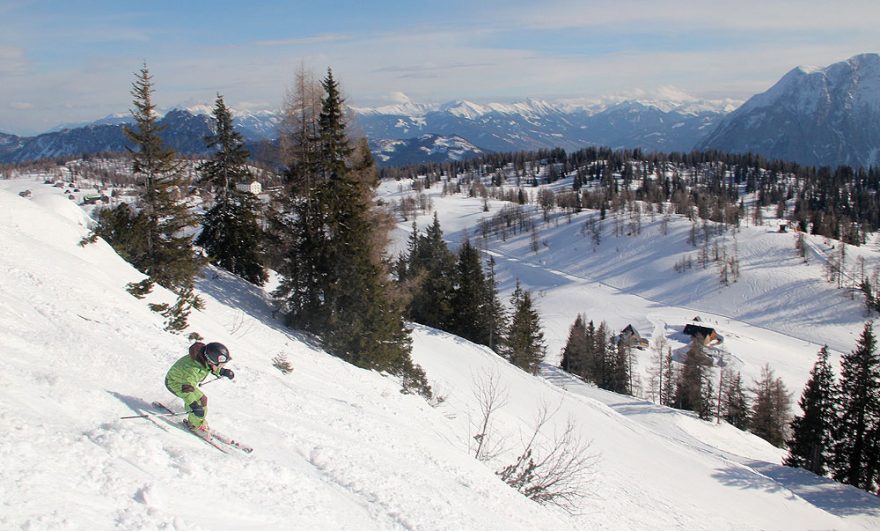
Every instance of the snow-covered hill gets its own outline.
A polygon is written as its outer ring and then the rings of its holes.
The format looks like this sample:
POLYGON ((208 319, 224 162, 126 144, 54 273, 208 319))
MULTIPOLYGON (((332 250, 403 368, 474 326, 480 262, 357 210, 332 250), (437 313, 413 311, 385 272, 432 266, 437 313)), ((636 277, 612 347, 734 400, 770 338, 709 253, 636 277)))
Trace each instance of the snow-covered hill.
MULTIPOLYGON (((224 455, 184 432, 163 430, 146 420, 119 418, 148 410, 152 399, 174 402, 161 383, 166 369, 187 350, 188 339, 162 331, 161 319, 146 303, 168 301, 171 294, 159 290, 141 302, 124 291, 125 284, 143 278, 102 242, 80 248, 88 220, 78 206, 38 179, 0 182, 0 337, 4 366, 0 374, 0 529, 524 529, 880 529, 880 502, 873 495, 779 466, 781 452, 750 435, 642 401, 599 391, 545 367, 545 377, 530 377, 483 348, 431 329, 415 326, 413 355, 443 401, 432 406, 415 396, 402 395, 394 379, 352 367, 320 351, 274 319, 264 291, 213 269, 197 285, 207 307, 189 317, 192 331, 230 346, 236 378, 207 385, 212 426, 255 446, 253 455, 224 455), (511 461, 542 404, 556 410, 547 437, 571 420, 597 460, 576 516, 528 501, 498 479, 493 472, 511 461), (494 431, 507 449, 494 461, 484 465, 468 455, 479 410, 474 383, 491 375, 498 379, 508 399, 495 418, 494 431), (287 376, 272 367, 272 359, 283 352, 296 368, 287 376), (30 199, 16 195, 27 187, 30 199)), ((650 313, 669 322, 645 333, 672 333, 678 317, 719 303, 711 294, 695 298, 691 309, 668 303, 685 288, 672 286, 665 293, 645 269, 625 272, 649 256, 663 264, 675 250, 624 249, 625 239, 607 239, 595 253, 572 238, 569 252, 550 258, 563 241, 547 233, 548 248, 534 256, 518 237, 493 247, 505 290, 516 276, 539 294, 553 352, 577 310, 604 316, 611 324, 650 313), (641 284, 614 287, 622 279, 648 276, 641 284), (616 264, 593 265, 617 255, 616 264)), ((764 299, 720 319, 732 350, 749 365, 768 352, 801 368, 810 366, 815 351, 812 336, 790 337, 809 326, 795 320, 784 334, 759 319, 771 304, 764 299)), ((480 200, 441 196, 432 188, 446 233, 454 240, 482 214, 480 200)), ((848 329, 857 303, 835 303, 843 315, 827 326, 848 329)), ((764 290, 760 262, 750 272, 755 291, 764 290)), ((647 222, 638 242, 659 236, 647 222)), ((384 190, 386 198, 400 193, 395 183, 384 190)), ((707 286, 696 274, 691 285, 707 286)), ((795 297, 793 289, 775 294, 795 297)))

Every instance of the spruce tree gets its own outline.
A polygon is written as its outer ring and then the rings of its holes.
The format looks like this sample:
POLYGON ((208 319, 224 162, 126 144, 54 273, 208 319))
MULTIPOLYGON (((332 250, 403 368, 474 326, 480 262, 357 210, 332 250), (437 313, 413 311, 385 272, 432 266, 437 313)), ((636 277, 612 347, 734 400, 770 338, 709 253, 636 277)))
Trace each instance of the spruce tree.
POLYGON ((747 430, 749 426, 749 418, 750 406, 743 387, 742 376, 740 372, 735 372, 728 369, 724 369, 724 384, 722 392, 721 418, 733 426, 741 430, 747 430))
MULTIPOLYGON (((610 359, 611 343, 607 323, 602 320, 592 335, 592 343, 589 356, 591 361, 593 382, 602 389, 609 389, 611 380, 610 359)), ((592 321, 588 327, 588 338, 590 338, 590 333, 592 321)))
POLYGON ((204 247, 211 260, 221 267, 257 285, 261 285, 267 280, 268 276, 263 266, 261 232, 257 219, 258 203, 252 193, 239 191, 235 184, 253 179, 247 164, 249 156, 242 137, 233 127, 231 113, 224 103, 222 96, 218 95, 214 109, 214 135, 205 138, 207 147, 214 150, 212 158, 200 165, 201 179, 212 184, 214 193, 214 204, 205 215, 202 231, 195 243, 204 247))
POLYGON ((705 414, 708 408, 705 386, 707 379, 706 374, 712 365, 712 360, 705 352, 703 345, 703 338, 698 335, 692 341, 676 385, 674 404, 676 408, 698 412, 701 418, 707 418, 705 414))
POLYGON ((175 292, 179 298, 173 305, 155 304, 150 307, 166 316, 166 329, 176 331, 185 329, 187 317, 192 308, 201 308, 202 301, 194 294, 194 280, 204 262, 193 250, 191 229, 198 221, 184 198, 187 186, 174 151, 164 145, 160 136, 161 128, 152 98, 153 91, 152 78, 145 64, 132 84, 134 128, 125 127, 124 132, 135 146, 129 149, 132 160, 132 170, 140 188, 140 195, 133 208, 123 204, 99 214, 95 234, 104 238, 119 254, 147 276, 143 281, 128 286, 129 292, 140 298, 150 292, 156 283, 175 292))
POLYGON ((761 377, 754 389, 754 397, 750 419, 750 432, 764 439, 777 447, 783 447, 786 440, 786 433, 790 417, 790 396, 781 379, 776 377, 768 364, 762 368, 761 377))
POLYGON ((498 293, 495 275, 495 262, 493 257, 490 257, 488 263, 488 270, 486 275, 485 290, 483 298, 486 303, 485 309, 487 325, 489 330, 489 341, 488 345, 494 352, 499 353, 503 351, 504 347, 504 342, 508 328, 508 324, 507 313, 498 293))
POLYGON ((513 314, 507 340, 507 355, 510 362, 531 374, 537 374, 540 364, 546 355, 546 347, 539 315, 533 305, 531 293, 522 289, 518 281, 515 290, 511 298, 511 305, 513 309, 513 314))
POLYGON ((586 364, 588 349, 587 327, 584 323, 584 315, 578 314, 575 321, 570 327, 567 341, 562 353, 560 368, 571 374, 584 377, 586 372, 586 364))
POLYGON ((303 323, 320 336, 327 351, 359 366, 401 376, 405 391, 416 391, 428 397, 432 394, 422 370, 410 358, 411 340, 403 319, 401 301, 392 288, 379 244, 387 238, 382 232, 388 227, 380 223, 381 216, 373 211, 373 198, 377 182, 374 161, 364 141, 352 148, 347 137, 342 94, 330 70, 322 83, 324 95, 318 121, 316 161, 295 171, 314 172, 303 176, 308 185, 300 189, 294 225, 293 248, 289 256, 300 261, 299 267, 286 270, 303 276, 284 285, 287 296, 287 308, 297 312, 314 309, 314 314, 295 313, 293 323, 303 323))
POLYGON ((487 291, 485 285, 486 281, 479 252, 466 238, 459 250, 455 281, 455 286, 451 302, 451 325, 449 331, 473 342, 488 346, 491 339, 491 331, 486 310, 490 302, 486 299, 487 291))
POLYGON ((873 492, 878 480, 878 469, 880 465, 880 388, 880 357, 873 329, 873 322, 868 321, 865 326, 854 350, 842 357, 839 390, 839 414, 833 430, 835 440, 831 465, 832 476, 837 480, 873 492))
POLYGON ((192 247, 192 237, 186 231, 196 224, 196 217, 182 198, 186 193, 187 187, 174 150, 165 146, 159 135, 163 127, 159 125, 157 113, 152 98, 153 91, 152 78, 145 64, 132 84, 134 128, 125 128, 125 133, 136 146, 131 150, 132 162, 132 172, 139 181, 142 189, 138 204, 145 221, 145 255, 137 266, 155 282, 177 292, 190 288, 202 264, 196 256, 192 247))
POLYGON ((788 466, 804 468, 824 477, 827 471, 827 465, 832 443, 832 435, 831 431, 836 414, 836 396, 833 370, 829 363, 828 346, 823 346, 820 350, 816 361, 798 403, 803 415, 795 416, 791 424, 791 437, 787 442, 789 452, 783 463, 788 466))
POLYGON ((306 71, 299 70, 293 91, 287 95, 280 141, 287 166, 285 173, 285 195, 271 218, 271 234, 274 245, 279 249, 276 268, 282 280, 273 295, 279 300, 289 326, 319 334, 327 320, 322 287, 326 282, 328 258, 325 254, 325 211, 321 201, 326 179, 320 168, 320 136, 319 117, 321 112, 323 89, 306 71))
POLYGON ((662 405, 671 406, 673 405, 675 396, 675 389, 677 377, 675 367, 673 364, 672 349, 668 348, 666 353, 662 387, 660 393, 662 405))
POLYGON ((450 252, 443 238, 443 234, 436 212, 433 222, 420 237, 416 250, 416 256, 411 259, 411 273, 422 277, 410 303, 409 315, 412 320, 425 325, 446 330, 450 328, 453 316, 452 301, 455 285, 455 255, 450 252))

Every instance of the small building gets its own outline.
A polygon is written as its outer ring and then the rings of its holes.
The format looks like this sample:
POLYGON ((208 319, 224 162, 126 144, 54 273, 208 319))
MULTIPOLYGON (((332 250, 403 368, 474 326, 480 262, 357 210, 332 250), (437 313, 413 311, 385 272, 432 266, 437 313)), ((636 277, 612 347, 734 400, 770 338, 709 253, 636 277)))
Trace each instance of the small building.
POLYGON ((687 324, 684 328, 683 333, 695 338, 699 336, 703 338, 703 344, 707 345, 719 339, 717 333, 713 328, 692 324, 687 324))
POLYGON ((262 185, 257 181, 255 180, 250 183, 240 183, 236 185, 236 189, 243 192, 249 192, 254 195, 259 195, 262 191, 262 185))
POLYGON ((622 330, 619 338, 619 342, 626 346, 642 349, 648 348, 648 341, 640 336, 637 330, 630 324, 622 330))

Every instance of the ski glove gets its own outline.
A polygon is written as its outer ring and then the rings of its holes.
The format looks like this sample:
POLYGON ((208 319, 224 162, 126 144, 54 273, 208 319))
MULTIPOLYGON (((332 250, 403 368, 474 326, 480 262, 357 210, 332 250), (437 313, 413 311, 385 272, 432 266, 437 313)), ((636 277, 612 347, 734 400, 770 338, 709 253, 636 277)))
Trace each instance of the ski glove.
POLYGON ((219 371, 219 375, 222 377, 226 377, 231 380, 234 378, 234 373, 231 369, 224 368, 219 371))

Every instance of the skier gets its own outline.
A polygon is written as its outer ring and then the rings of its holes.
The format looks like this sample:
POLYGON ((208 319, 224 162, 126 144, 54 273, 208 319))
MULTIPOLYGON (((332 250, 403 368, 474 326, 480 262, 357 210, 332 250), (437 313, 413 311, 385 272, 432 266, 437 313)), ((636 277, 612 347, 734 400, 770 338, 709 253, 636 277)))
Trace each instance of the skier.
POLYGON ((195 433, 204 438, 210 438, 210 431, 206 420, 208 399, 198 386, 210 373, 218 377, 234 378, 233 371, 223 366, 231 359, 228 349, 221 343, 213 342, 206 345, 198 341, 189 347, 189 353, 174 363, 167 373, 165 380, 165 385, 168 390, 183 400, 188 416, 183 422, 195 433))

